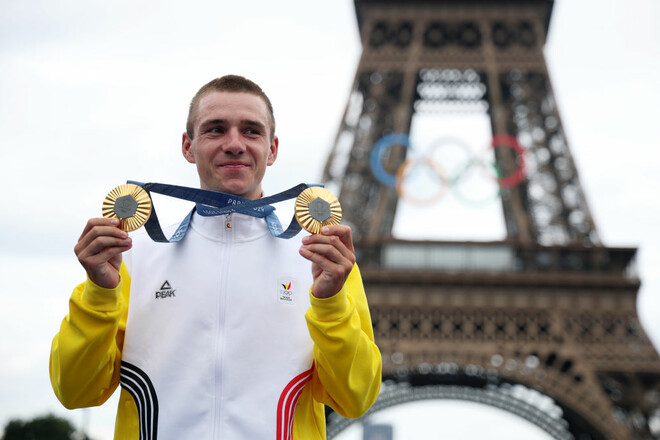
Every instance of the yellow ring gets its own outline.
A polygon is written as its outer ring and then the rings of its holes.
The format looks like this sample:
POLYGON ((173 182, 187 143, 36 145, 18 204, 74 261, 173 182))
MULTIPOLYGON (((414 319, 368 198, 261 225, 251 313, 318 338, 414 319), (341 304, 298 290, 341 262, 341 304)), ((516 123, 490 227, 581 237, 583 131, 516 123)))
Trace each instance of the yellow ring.
POLYGON ((423 161, 425 165, 434 170, 441 182, 438 190, 429 197, 423 199, 411 196, 408 191, 405 190, 403 182, 414 166, 416 161, 409 159, 403 162, 403 163, 398 169, 396 175, 396 190, 399 197, 413 204, 425 206, 425 205, 429 205, 441 199, 444 195, 448 187, 447 180, 444 174, 442 167, 432 160, 426 157, 423 161))

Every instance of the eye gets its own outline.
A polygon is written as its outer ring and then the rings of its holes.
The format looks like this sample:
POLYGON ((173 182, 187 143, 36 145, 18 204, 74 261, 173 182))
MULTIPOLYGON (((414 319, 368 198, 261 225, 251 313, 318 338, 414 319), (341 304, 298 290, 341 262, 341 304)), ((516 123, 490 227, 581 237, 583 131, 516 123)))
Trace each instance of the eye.
POLYGON ((224 129, 221 127, 212 127, 207 131, 210 133, 214 133, 219 134, 224 133, 224 129))

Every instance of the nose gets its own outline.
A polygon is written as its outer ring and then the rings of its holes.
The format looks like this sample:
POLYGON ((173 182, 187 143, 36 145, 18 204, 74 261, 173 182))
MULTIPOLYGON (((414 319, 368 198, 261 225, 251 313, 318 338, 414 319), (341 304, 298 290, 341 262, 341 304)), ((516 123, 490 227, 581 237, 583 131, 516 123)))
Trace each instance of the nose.
POLYGON ((245 151, 245 145, 241 136, 240 131, 235 127, 231 127, 225 136, 225 143, 224 148, 225 152, 230 154, 237 155, 243 154, 245 151))

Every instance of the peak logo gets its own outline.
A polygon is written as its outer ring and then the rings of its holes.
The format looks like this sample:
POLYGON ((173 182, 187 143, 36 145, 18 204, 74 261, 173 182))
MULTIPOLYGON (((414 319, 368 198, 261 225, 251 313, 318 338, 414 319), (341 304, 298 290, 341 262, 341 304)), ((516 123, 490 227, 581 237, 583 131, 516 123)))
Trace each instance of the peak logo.
POLYGON ((173 289, 168 280, 165 280, 163 284, 161 286, 159 290, 155 291, 155 298, 158 299, 169 298, 177 296, 175 295, 176 289, 173 289))
POLYGON ((278 302, 285 304, 293 304, 295 297, 292 285, 294 283, 289 279, 280 279, 278 282, 277 294, 278 302))

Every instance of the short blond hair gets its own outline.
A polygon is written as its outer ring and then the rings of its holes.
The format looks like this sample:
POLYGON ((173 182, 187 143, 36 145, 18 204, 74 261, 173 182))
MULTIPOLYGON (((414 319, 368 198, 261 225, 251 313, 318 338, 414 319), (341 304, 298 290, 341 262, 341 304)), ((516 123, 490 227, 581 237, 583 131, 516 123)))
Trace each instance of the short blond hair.
POLYGON ((200 88, 191 101, 186 126, 187 136, 193 140, 194 132, 194 123, 197 113, 199 102, 206 94, 215 91, 221 92, 248 93, 258 96, 265 102, 268 111, 268 115, 270 126, 270 138, 273 139, 275 131, 275 121, 272 103, 260 86, 248 79, 238 75, 228 75, 214 79, 200 88))

